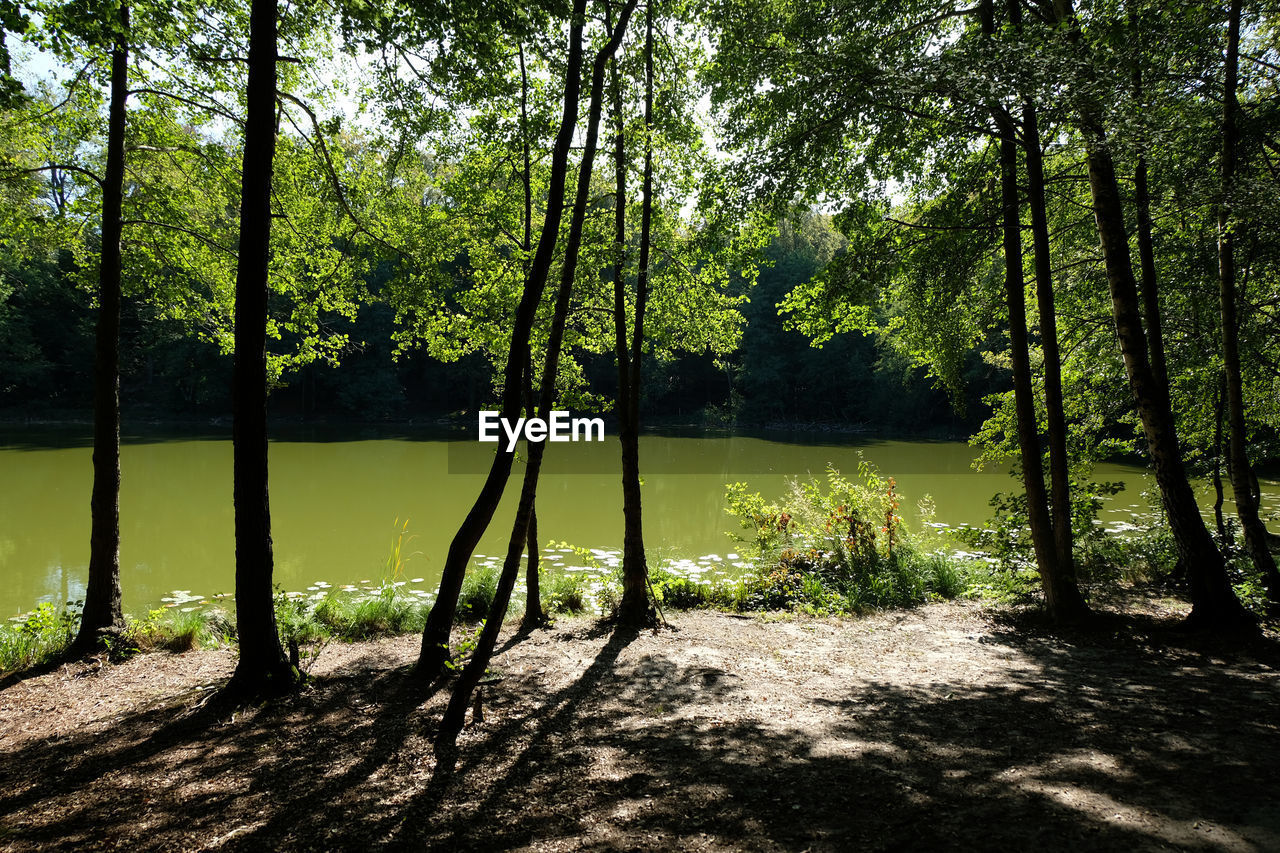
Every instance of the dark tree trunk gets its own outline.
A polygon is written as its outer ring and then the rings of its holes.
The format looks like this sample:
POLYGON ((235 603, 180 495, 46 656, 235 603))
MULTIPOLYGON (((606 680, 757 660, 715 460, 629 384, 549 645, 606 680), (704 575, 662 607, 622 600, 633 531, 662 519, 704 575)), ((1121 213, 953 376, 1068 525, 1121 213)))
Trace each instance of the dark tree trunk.
MULTIPOLYGON (((526 597, 526 606, 521 628, 527 630, 533 630, 546 624, 548 619, 541 603, 540 584, 540 575, 536 504, 531 505, 527 538, 526 597)), ((533 366, 530 360, 526 368, 526 410, 530 419, 538 415, 532 387, 533 366)))
POLYGON ((119 351, 122 265, 121 249, 128 66, 128 6, 123 6, 120 13, 121 31, 112 50, 108 126, 107 155, 103 184, 98 317, 96 327, 94 370, 94 415, 93 482, 91 496, 91 543, 88 579, 80 628, 74 646, 78 652, 97 648, 106 636, 118 633, 124 626, 119 571, 120 525, 119 521, 120 459, 119 351))
MULTIPOLYGON (((501 416, 511 421, 516 419, 522 404, 522 372, 529 359, 531 331, 552 264, 564 207, 565 185, 570 149, 576 127, 583 57, 582 36, 585 20, 586 0, 574 0, 571 21, 562 118, 553 149, 546 213, 537 248, 515 317, 504 378, 504 391, 501 416)), ((484 485, 450 545, 435 603, 427 619, 416 672, 419 679, 432 680, 439 676, 449 656, 448 644, 458 598, 468 564, 502 497, 515 455, 507 451, 505 442, 500 442, 484 485)))
MULTIPOLYGON (((1140 262, 1141 288, 1151 369, 1158 389, 1167 394, 1169 388, 1167 364, 1163 340, 1163 328, 1153 242, 1153 225, 1150 212, 1150 195, 1148 183, 1148 168, 1145 155, 1139 151, 1135 170, 1134 189, 1137 224, 1137 240, 1140 262)), ((1138 49, 1133 74, 1134 98, 1142 109, 1143 87, 1140 62, 1141 47, 1138 49)), ((1137 12, 1131 11, 1129 18, 1134 37, 1142 31, 1137 12)))
POLYGON ((526 598, 526 609, 523 626, 531 630, 543 626, 547 623, 547 616, 541 601, 540 586, 540 552, 538 542, 537 516, 536 507, 531 507, 527 541, 526 598))
POLYGON ((1130 262, 1119 193, 1111 157, 1102 137, 1093 134, 1089 138, 1088 167, 1092 195, 1112 302, 1113 316, 1130 386, 1143 427, 1158 484, 1180 558, 1187 571, 1193 605, 1191 623, 1207 627, 1236 627, 1245 625, 1250 619, 1238 602, 1226 576, 1224 563, 1202 520, 1184 467, 1166 389, 1161 389, 1150 368, 1146 340, 1139 315, 1139 302, 1130 262))
MULTIPOLYGON (((1112 303, 1113 317, 1131 391, 1144 432, 1163 503, 1182 565, 1186 568, 1193 608, 1187 623, 1194 627, 1232 630, 1251 627, 1254 623, 1237 599, 1227 577, 1224 563, 1201 517, 1183 463, 1166 387, 1161 389, 1151 368, 1147 340, 1142 326, 1140 302, 1131 261, 1118 183, 1098 104, 1086 98, 1075 104, 1086 146, 1086 162, 1095 217, 1112 303)), ((1070 0, 1054 0, 1058 16, 1067 26, 1067 37, 1079 48, 1080 33, 1070 0)))
POLYGON ((1046 603, 1052 617, 1057 620, 1078 619, 1088 613, 1088 608, 1079 590, 1074 563, 1067 432, 1063 404, 1061 365, 1051 264, 1049 232, 1046 209, 1043 165, 1036 109, 1029 100, 1024 107, 1024 137, 1033 241, 1036 288, 1044 364, 1045 397, 1050 465, 1050 508, 1056 560, 1055 572, 1045 583, 1046 603))
POLYGON ((632 344, 628 346, 625 310, 625 282, 623 256, 625 241, 625 158, 620 89, 615 88, 615 104, 618 115, 615 161, 617 165, 617 195, 616 222, 617 260, 615 268, 615 325, 619 380, 619 413, 624 520, 623 561, 623 592, 618 614, 619 624, 629 626, 646 624, 652 620, 648 599, 648 574, 643 535, 639 458, 639 391, 643 345, 643 318, 647 289, 651 234, 652 188, 651 128, 652 116, 652 7, 650 3, 646 16, 645 122, 646 128, 639 264, 632 344))
POLYGON ((273 564, 268 481, 266 325, 267 321, 271 218, 271 188, 276 137, 277 41, 277 0, 254 0, 251 4, 239 250, 235 304, 235 353, 233 371, 233 428, 234 508, 236 551, 236 597, 239 661, 231 684, 249 693, 284 689, 296 682, 297 672, 290 664, 280 644, 275 616, 272 584, 273 564))
POLYGON ((1223 458, 1223 420, 1225 416, 1225 376, 1222 376, 1215 400, 1215 429, 1213 442, 1214 464, 1212 479, 1215 492, 1214 512, 1216 527, 1223 548, 1229 544, 1223 511, 1224 493, 1221 475, 1223 458))
POLYGON ((1157 390, 1167 396, 1169 388, 1167 365, 1163 339, 1163 326, 1159 300, 1159 288, 1154 257, 1147 164, 1144 156, 1139 155, 1135 172, 1135 195, 1138 230, 1137 238, 1140 262, 1143 308, 1147 334, 1150 363, 1157 390))
MULTIPOLYGON (((531 157, 528 116, 528 78, 522 44, 518 51, 521 79, 521 117, 523 209, 523 233, 522 248, 527 257, 532 248, 532 190, 531 157)), ((527 547, 526 590, 526 607, 522 627, 531 630, 546 624, 546 615, 541 602, 540 585, 540 569, 536 506, 531 507, 527 547)), ((533 376, 532 358, 526 359, 525 404, 529 418, 536 415, 532 384, 533 376)), ((528 284, 529 261, 525 260, 524 275, 526 288, 528 284)))
POLYGON ((1241 0, 1232 0, 1229 7, 1229 26, 1225 74, 1222 143, 1222 193, 1218 213, 1218 242, 1222 340, 1226 390, 1228 433, 1228 460, 1237 513, 1243 531, 1247 552, 1262 577, 1271 602, 1280 602, 1280 575, 1267 544, 1267 533, 1259 515, 1259 503, 1253 487, 1253 474, 1247 452, 1247 431, 1244 408, 1242 371, 1239 347, 1239 325, 1236 302, 1235 231, 1237 224, 1233 216, 1233 210, 1237 164, 1238 61, 1241 0))
MULTIPOLYGON (((435 742, 435 753, 440 764, 451 768, 457 735, 461 731, 473 691, 489 665, 518 573, 520 557, 526 542, 546 441, 529 443, 529 456, 514 524, 503 568, 491 608, 472 655, 453 690, 435 742)), ((592 70, 587 130, 561 270, 561 276, 545 359, 540 390, 541 417, 548 418, 555 401, 556 378, 562 340, 569 310, 586 212, 590 197, 590 186, 602 109, 605 66, 619 45, 636 2, 628 0, 608 41, 596 55, 592 70)))
MULTIPOLYGON (((1055 544, 1044 479, 1030 361, 1026 315, 1019 194, 1017 178, 1017 142, 1012 118, 1002 106, 993 107, 993 117, 999 130, 999 155, 1001 182, 1003 248, 1005 259, 1005 294, 1008 317, 1018 442, 1031 538, 1048 610, 1055 618, 1065 615, 1062 604, 1057 600, 1060 584, 1055 544)), ((981 6, 983 31, 988 35, 994 34, 995 21, 991 3, 987 0, 981 6)))
POLYGON ((1017 424, 1017 435, 1031 537, 1049 612, 1057 618, 1059 603, 1056 599, 1058 566, 1044 480, 1030 364, 1025 305, 1016 146, 1011 129, 1001 134, 1000 149, 1004 253, 1005 257, 1005 295, 1008 312, 1010 345, 1017 424))

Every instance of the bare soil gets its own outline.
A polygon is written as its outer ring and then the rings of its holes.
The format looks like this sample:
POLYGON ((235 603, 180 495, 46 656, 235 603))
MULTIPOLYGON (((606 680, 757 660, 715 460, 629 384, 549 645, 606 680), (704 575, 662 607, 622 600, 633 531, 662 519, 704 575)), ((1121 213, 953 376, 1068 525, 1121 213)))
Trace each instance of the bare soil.
POLYGON ((0 850, 253 850, 277 849, 604 850, 1280 850, 1279 644, 1273 635, 1245 642, 1209 641, 1177 633, 1180 604, 1147 598, 1085 632, 1054 632, 1021 611, 960 601, 859 619, 749 618, 698 612, 673 615, 672 628, 621 635, 584 618, 506 641, 494 667, 502 679, 484 688, 481 722, 468 721, 454 774, 437 773, 430 744, 449 690, 415 685, 409 674, 418 646, 415 637, 325 647, 314 662, 311 683, 296 695, 236 710, 215 698, 235 665, 231 650, 144 655, 121 664, 79 663, 5 684, 0 692, 0 850))

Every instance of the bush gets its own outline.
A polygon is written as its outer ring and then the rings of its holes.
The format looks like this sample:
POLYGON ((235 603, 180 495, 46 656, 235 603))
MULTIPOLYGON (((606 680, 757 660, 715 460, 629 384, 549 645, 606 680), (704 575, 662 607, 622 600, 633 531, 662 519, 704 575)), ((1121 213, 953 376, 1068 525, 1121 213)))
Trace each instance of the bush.
POLYGON ((297 593, 287 593, 278 588, 274 600, 276 622, 281 641, 286 647, 292 644, 302 645, 320 642, 328 638, 329 634, 328 626, 318 616, 319 604, 313 606, 312 601, 297 593))
POLYGON ((117 655, 127 655, 143 651, 161 650, 179 653, 202 647, 215 645, 222 639, 211 626, 226 616, 219 611, 205 611, 198 609, 170 608, 154 609, 141 619, 130 619, 118 645, 110 650, 117 655))
MULTIPOLYGON (((926 552, 920 539, 910 533, 897 511, 901 500, 893 478, 884 479, 867 462, 859 466, 863 484, 855 484, 830 467, 825 480, 796 483, 783 503, 771 504, 739 482, 728 487, 728 509, 752 535, 747 541, 759 554, 759 571, 744 582, 741 595, 735 599, 743 609, 758 610, 793 609, 816 613, 856 612, 871 608, 909 607, 930 599, 956 597, 966 590, 972 570, 959 560, 937 552, 926 552)), ((927 497, 921 506, 927 511, 927 497)))
POLYGON ((0 626, 0 674, 5 674, 52 661, 63 654, 72 641, 80 620, 79 602, 69 602, 66 607, 59 609, 48 603, 42 603, 29 613, 11 620, 6 625, 0 626))
POLYGON ((455 612, 455 622, 461 624, 474 623, 486 618, 495 596, 498 579, 498 568, 492 564, 484 564, 474 568, 465 576, 455 612))
POLYGON ((650 580, 660 603, 665 607, 675 610, 707 609, 712 608, 738 611, 744 609, 745 592, 743 583, 738 580, 701 581, 678 575, 664 568, 657 568, 650 571, 650 580))
POLYGON ((542 599, 544 608, 548 614, 564 613, 574 615, 584 612, 587 608, 587 591, 585 582, 580 573, 565 573, 543 574, 542 599))
POLYGON ((315 611, 317 619, 330 635, 349 641, 367 639, 378 636, 420 632, 425 625, 426 608, 415 600, 401 592, 394 582, 384 582, 374 594, 354 597, 340 594, 327 596, 316 605, 315 611))

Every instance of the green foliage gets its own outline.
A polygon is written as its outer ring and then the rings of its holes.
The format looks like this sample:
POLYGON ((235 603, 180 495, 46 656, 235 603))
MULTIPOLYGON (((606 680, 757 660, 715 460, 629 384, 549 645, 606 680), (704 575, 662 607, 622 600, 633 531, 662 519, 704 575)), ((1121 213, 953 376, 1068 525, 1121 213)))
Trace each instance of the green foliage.
POLYGON ((316 618, 332 637, 346 641, 354 641, 421 631, 425 624, 426 610, 420 603, 401 592, 396 584, 383 582, 373 594, 354 596, 339 593, 325 597, 315 608, 316 618))
POLYGON ((123 655, 158 650, 179 653, 201 648, 217 646, 228 639, 223 627, 232 621, 224 611, 197 608, 168 607, 151 610, 142 618, 128 620, 126 629, 110 648, 113 655, 123 655))
POLYGON ((472 568, 465 576, 455 611, 455 622, 461 624, 478 622, 486 618, 495 596, 499 574, 498 568, 491 564, 482 564, 472 568))
POLYGON ((657 598, 664 608, 676 610, 707 609, 738 611, 749 609, 746 600, 746 585, 739 579, 722 579, 714 581, 705 581, 683 576, 665 568, 659 567, 650 569, 650 579, 657 598))
POLYGON ((385 581, 371 592, 332 592, 317 598, 295 593, 277 592, 275 599, 276 620, 281 639, 286 645, 312 646, 334 640, 352 642, 421 631, 425 624, 426 608, 419 601, 403 592, 401 584, 385 581))
MULTIPOLYGON (((759 553, 758 573, 743 580, 740 594, 735 590, 700 594, 705 597, 733 600, 746 610, 796 609, 814 613, 858 612, 866 609, 911 606, 935 598, 952 598, 965 592, 972 569, 943 553, 928 553, 906 528, 897 511, 900 501, 894 478, 885 479, 865 461, 860 467, 862 483, 855 483, 829 467, 825 480, 794 483, 786 500, 772 504, 740 483, 727 487, 727 508, 753 536, 749 541, 759 553)), ((686 596, 699 594, 681 587, 686 596)))
POLYGON ((456 632, 451 643, 446 667, 452 671, 462 671, 476 647, 485 625, 485 619, 481 620, 469 628, 456 632))
POLYGON ((320 619, 318 612, 324 600, 318 604, 297 593, 291 594, 277 588, 274 598, 274 605, 277 628, 281 641, 286 647, 295 644, 299 646, 319 642, 327 638, 329 631, 328 625, 320 619))
MULTIPOLYGON (((956 535, 963 541, 998 559, 1005 568, 1034 563, 1032 544, 1029 533, 1025 495, 1020 491, 996 494, 989 501, 995 512, 989 528, 968 528, 957 531, 956 535)), ((1123 482, 1087 482, 1077 479, 1071 482, 1072 534, 1078 548, 1091 549, 1105 549, 1106 533, 1098 523, 1098 515, 1106 498, 1120 493, 1125 487, 1123 482)), ((1017 479, 1020 475, 1016 463, 1010 477, 1017 479)))
POLYGON ((588 608, 586 582, 580 573, 558 572, 544 574, 540 580, 542 584, 540 588, 544 608, 548 614, 562 613, 572 615, 580 614, 588 608))
POLYGON ((299 645, 315 644, 331 640, 356 641, 421 631, 425 625, 427 607, 405 591, 404 571, 407 561, 417 554, 406 553, 407 546, 415 537, 407 533, 408 519, 401 523, 398 518, 393 526, 395 533, 379 585, 371 591, 340 591, 309 597, 296 593, 276 592, 276 618, 282 641, 299 645))
POLYGON ((0 627, 0 674, 6 674, 55 660, 66 651, 74 637, 74 633, 79 623, 79 602, 70 602, 65 608, 58 608, 45 601, 24 616, 16 617, 0 627))

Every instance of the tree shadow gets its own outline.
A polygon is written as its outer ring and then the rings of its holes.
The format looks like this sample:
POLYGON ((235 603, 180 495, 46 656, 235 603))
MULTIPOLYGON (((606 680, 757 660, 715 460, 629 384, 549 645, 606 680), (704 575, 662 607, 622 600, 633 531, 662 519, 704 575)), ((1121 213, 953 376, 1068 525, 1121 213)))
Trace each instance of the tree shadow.
POLYGON ((556 680, 538 670, 534 650, 487 695, 487 722, 464 728, 458 769, 448 781, 434 778, 430 744, 447 692, 415 683, 407 667, 371 656, 312 682, 302 693, 256 707, 229 709, 188 697, 124 715, 110 727, 28 742, 0 758, 0 842, 20 850, 110 846, 239 849, 387 849, 493 850, 579 846, 589 849, 972 849, 1121 850, 1280 848, 1280 813, 1271 796, 1280 750, 1276 643, 1265 640, 1241 649, 1214 646, 1142 620, 1095 633, 1017 630, 1017 620, 998 620, 990 632, 953 641, 990 670, 920 667, 893 679, 859 673, 810 685, 804 681, 823 661, 768 677, 775 658, 725 639, 721 657, 702 659, 689 650, 691 632, 641 644, 641 632, 590 627, 552 638, 579 640, 562 653, 587 654, 581 674, 556 680), (791 687, 808 699, 770 712, 770 693, 791 687))

